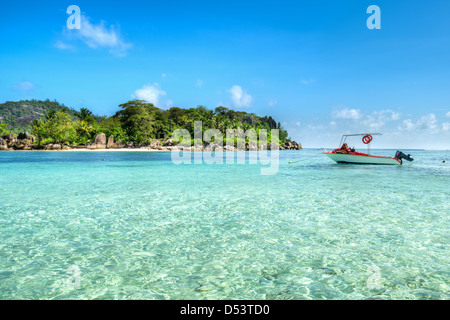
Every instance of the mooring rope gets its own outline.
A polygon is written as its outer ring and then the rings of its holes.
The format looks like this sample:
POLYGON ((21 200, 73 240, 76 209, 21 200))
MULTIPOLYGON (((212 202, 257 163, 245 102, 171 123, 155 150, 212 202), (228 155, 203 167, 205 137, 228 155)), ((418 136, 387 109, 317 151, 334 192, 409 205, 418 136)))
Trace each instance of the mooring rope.
MULTIPOLYGON (((289 161, 289 164, 293 164, 305 161, 318 157, 322 155, 322 153, 315 155, 314 156, 303 159, 302 159, 295 161, 289 161)), ((326 152, 328 151, 324 148, 320 148, 323 150, 326 152)))

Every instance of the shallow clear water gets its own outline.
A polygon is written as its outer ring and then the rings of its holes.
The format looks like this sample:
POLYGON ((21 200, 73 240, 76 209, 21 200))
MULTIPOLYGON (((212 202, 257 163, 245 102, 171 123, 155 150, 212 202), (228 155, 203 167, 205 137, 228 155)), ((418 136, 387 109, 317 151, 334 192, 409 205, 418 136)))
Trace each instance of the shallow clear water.
MULTIPOLYGON (((278 174, 271 176, 260 175, 260 165, 174 165, 168 152, 0 152, 0 299, 367 299, 449 299, 449 238, 450 160, 446 151, 410 151, 417 161, 401 166, 376 166, 336 165, 318 150, 280 151, 280 168, 278 174), (71 265, 80 270, 79 290, 66 282, 74 283, 71 265)), ((374 154, 393 155, 395 150, 376 150, 374 154)))

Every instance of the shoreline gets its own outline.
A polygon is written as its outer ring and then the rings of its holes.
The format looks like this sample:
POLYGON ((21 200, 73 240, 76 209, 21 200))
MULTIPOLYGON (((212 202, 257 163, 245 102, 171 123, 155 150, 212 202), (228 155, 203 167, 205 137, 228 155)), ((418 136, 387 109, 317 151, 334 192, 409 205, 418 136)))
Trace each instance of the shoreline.
MULTIPOLYGON (((76 151, 85 152, 165 152, 178 151, 176 150, 164 150, 147 148, 111 148, 100 149, 78 148, 73 148, 65 150, 55 150, 33 149, 30 150, 16 149, 0 150, 0 154, 3 151, 17 151, 21 152, 26 151, 30 151, 61 152, 78 152, 76 151)), ((425 151, 450 151, 450 149, 409 149, 405 148, 404 150, 425 151)), ((278 151, 290 151, 313 150, 323 150, 324 148, 307 147, 300 150, 288 150, 278 149, 278 151)), ((219 151, 227 152, 248 151, 263 151, 261 150, 216 150, 219 151)), ((214 150, 177 150, 180 151, 189 151, 193 152, 216 151, 214 150)), ((373 150, 396 150, 398 149, 386 148, 374 148, 373 150)))
POLYGON ((174 144, 172 139, 168 139, 163 142, 155 138, 149 145, 135 145, 133 141, 128 141, 124 143, 120 141, 116 141, 112 135, 107 139, 104 133, 98 134, 92 142, 88 144, 68 144, 67 142, 49 143, 41 145, 40 140, 26 132, 20 134, 16 137, 11 134, 3 135, 0 139, 0 151, 16 150, 21 151, 79 151, 83 152, 90 151, 125 151, 140 152, 173 151, 240 151, 264 149, 293 150, 302 150, 301 144, 294 141, 286 140, 282 145, 274 142, 266 143, 266 146, 262 145, 258 145, 256 141, 238 141, 237 146, 223 145, 212 142, 206 142, 196 143, 193 145, 174 144))
MULTIPOLYGON (((243 152, 258 151, 272 151, 270 150, 180 150, 161 150, 157 149, 137 148, 133 148, 111 149, 100 149, 78 148, 72 148, 74 149, 58 150, 42 150, 44 149, 38 150, 34 149, 30 150, 17 150, 13 149, 5 150, 1 150, 6 152, 10 151, 25 152, 169 152, 176 151, 197 152, 240 152, 245 151, 243 152)), ((299 150, 283 150, 279 149, 276 151, 301 151, 299 150)))
POLYGON ((42 150, 45 151, 57 151, 74 152, 78 151, 83 152, 91 152, 89 151, 98 152, 119 152, 123 151, 140 152, 166 152, 171 150, 146 149, 148 148, 128 148, 108 149, 109 148, 103 149, 99 149, 79 148, 71 148, 73 149, 65 150, 42 150))

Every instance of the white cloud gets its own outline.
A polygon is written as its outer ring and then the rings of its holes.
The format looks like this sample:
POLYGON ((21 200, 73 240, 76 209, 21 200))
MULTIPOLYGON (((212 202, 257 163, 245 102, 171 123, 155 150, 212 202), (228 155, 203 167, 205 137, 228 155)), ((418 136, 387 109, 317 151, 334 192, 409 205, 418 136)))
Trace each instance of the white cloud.
POLYGON ((377 130, 383 127, 387 122, 400 120, 401 116, 401 114, 393 111, 391 110, 383 110, 379 111, 375 111, 370 115, 365 116, 363 121, 362 122, 364 125, 372 130, 377 130))
POLYGON ((429 113, 431 114, 424 116, 419 119, 416 124, 416 129, 428 130, 432 130, 437 128, 437 121, 436 117, 433 113, 429 113))
MULTIPOLYGON (((401 114, 397 112, 390 110, 386 110, 374 111, 369 114, 365 114, 359 109, 342 108, 344 109, 333 110, 332 114, 332 118, 337 119, 349 120, 353 121, 355 126, 358 126, 358 130, 377 130, 385 126, 387 123, 400 120, 401 118, 401 114)), ((336 121, 332 121, 331 125, 336 125, 336 121)))
POLYGON ((164 78, 168 75, 166 73, 162 73, 161 76, 163 78, 164 78))
POLYGON ((418 121, 414 122, 410 119, 408 119, 404 120, 402 126, 399 127, 399 130, 404 131, 422 130, 431 131, 435 131, 438 127, 438 122, 435 115, 433 114, 429 114, 421 117, 418 121))
POLYGON ((23 81, 19 83, 15 85, 14 84, 14 89, 20 91, 24 92, 28 92, 33 90, 36 88, 35 84, 29 81, 23 81))
POLYGON ((450 111, 446 113, 446 117, 450 117, 450 111))
POLYGON ((276 100, 270 100, 267 105, 269 106, 267 107, 272 107, 278 104, 278 101, 276 100))
POLYGON ((302 122, 298 121, 294 123, 296 124, 295 125, 298 127, 300 127, 301 123, 302 122))
POLYGON ((132 45, 127 43, 123 40, 118 27, 112 26, 106 27, 104 20, 98 24, 92 24, 88 17, 81 15, 81 28, 78 30, 74 30, 79 38, 87 45, 91 48, 97 49, 98 48, 109 48, 110 53, 119 56, 125 56, 132 45))
POLYGON ((300 83, 303 85, 307 85, 312 84, 316 82, 316 80, 312 79, 307 80, 303 79, 299 81, 301 82, 300 83))
POLYGON ((53 45, 58 49, 63 50, 72 50, 76 48, 74 46, 63 42, 59 40, 53 45))
POLYGON ((362 116, 362 114, 360 110, 358 109, 353 109, 345 108, 343 109, 334 111, 333 113, 333 117, 339 119, 344 119, 359 120, 362 116))
MULTIPOLYGON (((405 114, 389 110, 381 110, 366 112, 362 112, 357 109, 353 111, 349 108, 343 112, 341 109, 346 107, 342 107, 329 113, 336 118, 312 118, 300 127, 298 132, 294 132, 293 139, 298 138, 305 146, 312 147, 332 146, 334 140, 339 138, 343 133, 375 132, 379 132, 384 135, 376 139, 374 146, 376 148, 415 148, 438 149, 449 149, 450 120, 442 114, 442 119, 438 119, 435 113, 428 112, 424 114, 406 116, 405 114), (350 120, 355 117, 358 120, 350 120)), ((359 148, 357 140, 355 147, 359 148)))
POLYGON ((320 124, 318 125, 310 124, 306 127, 308 127, 308 129, 313 130, 322 130, 326 129, 324 125, 320 124))
POLYGON ((386 121, 395 121, 400 119, 401 118, 401 114, 397 112, 395 112, 391 110, 383 110, 379 111, 374 111, 373 114, 375 116, 386 121))
POLYGON ((142 88, 136 90, 132 96, 134 98, 148 102, 159 108, 165 107, 169 107, 173 105, 173 100, 162 101, 162 97, 166 96, 167 94, 166 92, 159 88, 159 84, 155 83, 152 85, 148 84, 143 86, 142 88))
POLYGON ((422 129, 436 129, 437 127, 437 120, 435 115, 433 114, 428 114, 430 115, 423 116, 417 123, 417 128, 422 129))
POLYGON ((403 125, 398 129, 402 130, 411 131, 415 129, 415 125, 412 121, 411 119, 407 119, 403 121, 403 125))
POLYGON ((241 86, 235 85, 228 91, 231 93, 231 97, 233 104, 237 107, 247 108, 251 107, 252 102, 253 100, 252 96, 245 92, 244 91, 241 86))
POLYGON ((395 121, 400 120, 401 116, 401 115, 402 114, 391 111, 392 112, 391 115, 391 120, 395 121))

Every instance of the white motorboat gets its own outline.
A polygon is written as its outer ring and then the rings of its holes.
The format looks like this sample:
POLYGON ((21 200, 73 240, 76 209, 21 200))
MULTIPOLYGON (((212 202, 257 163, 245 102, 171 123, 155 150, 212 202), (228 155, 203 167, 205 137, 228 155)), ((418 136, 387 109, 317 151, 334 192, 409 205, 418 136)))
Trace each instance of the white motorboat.
POLYGON ((382 156, 377 156, 371 155, 367 153, 362 153, 357 151, 353 148, 349 147, 346 142, 347 138, 353 136, 363 136, 362 140, 364 144, 369 145, 372 140, 374 135, 382 135, 379 133, 364 133, 360 134, 351 134, 343 135, 341 139, 340 147, 330 152, 324 152, 328 157, 334 161, 341 164, 360 164, 383 165, 402 165, 403 159, 409 161, 415 160, 409 154, 407 155, 400 151, 397 151, 394 157, 382 156))

